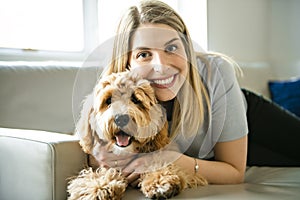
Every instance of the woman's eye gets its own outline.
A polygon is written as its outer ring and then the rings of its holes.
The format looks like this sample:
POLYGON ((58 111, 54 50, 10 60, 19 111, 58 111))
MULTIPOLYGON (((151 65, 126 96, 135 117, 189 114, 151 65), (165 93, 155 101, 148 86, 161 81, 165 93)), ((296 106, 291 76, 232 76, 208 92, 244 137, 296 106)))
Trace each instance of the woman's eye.
POLYGON ((152 55, 148 52, 141 52, 137 54, 136 58, 139 59, 145 59, 151 56, 152 55))
POLYGON ((173 52, 177 50, 178 48, 178 46, 176 45, 168 45, 165 50, 167 52, 173 52))

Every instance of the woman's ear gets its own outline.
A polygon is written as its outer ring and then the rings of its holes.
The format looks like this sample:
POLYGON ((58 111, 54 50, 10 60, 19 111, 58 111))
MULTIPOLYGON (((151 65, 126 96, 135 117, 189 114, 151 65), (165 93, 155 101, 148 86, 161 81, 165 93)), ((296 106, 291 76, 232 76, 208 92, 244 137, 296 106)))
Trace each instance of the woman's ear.
POLYGON ((91 94, 86 97, 86 98, 83 104, 83 108, 82 108, 79 120, 76 125, 75 133, 77 134, 80 140, 80 142, 79 142, 83 149, 85 153, 91 154, 94 144, 94 137, 95 133, 94 126, 90 123, 94 123, 94 116, 93 99, 93 95, 91 94))

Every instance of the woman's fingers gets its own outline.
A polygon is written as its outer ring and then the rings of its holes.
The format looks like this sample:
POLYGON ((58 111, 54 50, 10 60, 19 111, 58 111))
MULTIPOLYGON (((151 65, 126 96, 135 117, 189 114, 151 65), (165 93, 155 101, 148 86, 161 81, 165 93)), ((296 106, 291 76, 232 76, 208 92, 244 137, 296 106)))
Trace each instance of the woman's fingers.
POLYGON ((122 172, 125 177, 127 181, 130 186, 135 188, 136 186, 137 188, 140 181, 140 173, 132 172, 133 173, 125 172, 127 173, 122 172))
POLYGON ((116 168, 120 168, 123 169, 128 163, 128 161, 129 163, 131 159, 119 159, 116 157, 115 159, 110 161, 110 167, 116 168))
POLYGON ((126 179, 130 186, 134 187, 138 186, 140 175, 139 173, 135 173, 135 172, 130 173, 126 172, 128 173, 123 173, 123 174, 126 178, 126 179))
POLYGON ((130 186, 135 187, 137 187, 139 182, 140 174, 145 172, 145 159, 148 159, 145 157, 140 157, 133 160, 122 170, 122 174, 126 177, 126 179, 130 186))
POLYGON ((118 168, 122 168, 122 169, 134 158, 135 154, 131 153, 127 153, 122 155, 117 155, 110 151, 107 144, 103 142, 102 143, 98 143, 95 147, 92 153, 99 166, 109 167, 118 168))
POLYGON ((104 162, 110 167, 117 168, 125 169, 124 168, 134 159, 135 155, 134 154, 120 155, 116 155, 112 153, 108 154, 106 154, 105 158, 106 159, 101 161, 104 162))

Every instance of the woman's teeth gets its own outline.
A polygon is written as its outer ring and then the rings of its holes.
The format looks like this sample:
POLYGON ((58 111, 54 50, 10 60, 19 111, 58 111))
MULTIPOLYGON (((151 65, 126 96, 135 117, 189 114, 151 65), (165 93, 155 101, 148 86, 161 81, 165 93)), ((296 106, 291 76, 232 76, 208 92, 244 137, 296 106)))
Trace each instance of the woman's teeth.
POLYGON ((160 85, 165 85, 169 84, 173 81, 174 77, 175 76, 172 76, 166 79, 154 80, 153 81, 154 83, 160 85))

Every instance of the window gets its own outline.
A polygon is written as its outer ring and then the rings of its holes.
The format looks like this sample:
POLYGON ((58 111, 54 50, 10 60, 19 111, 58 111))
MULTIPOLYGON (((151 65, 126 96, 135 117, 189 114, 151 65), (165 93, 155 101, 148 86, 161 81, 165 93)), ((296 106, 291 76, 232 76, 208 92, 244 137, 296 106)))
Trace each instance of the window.
MULTIPOLYGON (((207 48, 207 0, 161 0, 166 3, 175 9, 181 16, 185 22, 190 32, 192 38, 197 45, 206 50, 207 48)), ((123 13, 129 6, 139 2, 139 0, 124 1, 116 0, 98 0, 98 21, 102 30, 99 33, 99 39, 100 43, 104 41, 113 37, 116 30, 117 24, 119 19, 123 13)))
MULTIPOLYGON (((124 1, 120 0, 23 0, 0 0, 0 31, 1 35, 0 40, 0 60, 77 60, 81 61, 85 59, 91 51, 106 40, 114 36, 117 23, 123 11, 131 5, 138 2, 139 0, 124 1)), ((185 21, 190 31, 192 38, 205 49, 207 45, 206 26, 206 0, 163 0, 179 12, 185 21)))
POLYGON ((82 0, 0 0, 0 30, 1 34, 0 41, 0 60, 13 59, 20 59, 19 56, 28 57, 40 57, 41 55, 52 58, 57 52, 66 53, 78 53, 84 51, 84 30, 83 5, 82 0))
POLYGON ((0 44, 1 47, 21 49, 32 49, 54 51, 83 51, 83 15, 82 0, 53 0, 49 1, 41 0, 1 0, 0 15, 0 33, 1 31, 0 44))

